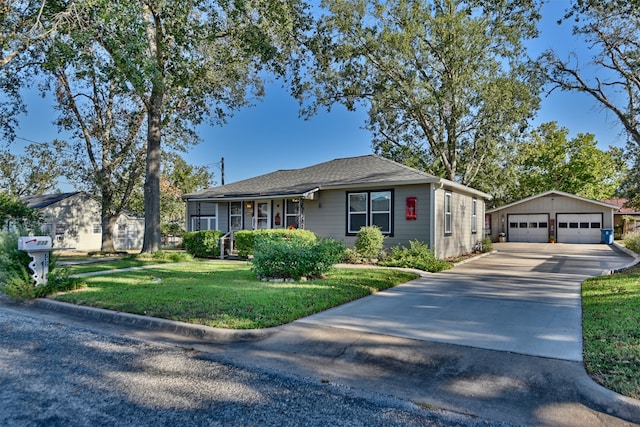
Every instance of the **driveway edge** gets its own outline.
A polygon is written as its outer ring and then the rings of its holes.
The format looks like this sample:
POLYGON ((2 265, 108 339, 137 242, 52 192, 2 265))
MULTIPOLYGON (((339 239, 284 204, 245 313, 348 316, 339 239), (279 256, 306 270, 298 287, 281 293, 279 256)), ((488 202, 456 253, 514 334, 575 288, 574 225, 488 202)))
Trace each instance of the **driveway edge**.
POLYGON ((576 379, 576 386, 581 396, 586 402, 591 407, 613 416, 635 423, 640 423, 640 400, 625 396, 611 390, 595 382, 585 369, 584 364, 581 364, 583 368, 583 375, 578 375, 576 379))

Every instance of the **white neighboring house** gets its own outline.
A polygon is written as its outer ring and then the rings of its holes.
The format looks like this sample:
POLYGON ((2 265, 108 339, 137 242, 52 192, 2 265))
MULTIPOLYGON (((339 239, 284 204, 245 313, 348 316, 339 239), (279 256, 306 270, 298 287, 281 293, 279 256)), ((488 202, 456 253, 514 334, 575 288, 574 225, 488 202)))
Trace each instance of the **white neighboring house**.
MULTIPOLYGON (((99 202, 82 192, 72 192, 54 194, 22 197, 21 200, 26 203, 28 207, 39 210, 42 215, 41 233, 52 236, 54 248, 67 248, 80 251, 99 251, 101 247, 101 207, 99 202)), ((141 249, 144 235, 144 219, 124 214, 121 214, 117 221, 117 225, 113 235, 115 250, 134 250, 141 249)))

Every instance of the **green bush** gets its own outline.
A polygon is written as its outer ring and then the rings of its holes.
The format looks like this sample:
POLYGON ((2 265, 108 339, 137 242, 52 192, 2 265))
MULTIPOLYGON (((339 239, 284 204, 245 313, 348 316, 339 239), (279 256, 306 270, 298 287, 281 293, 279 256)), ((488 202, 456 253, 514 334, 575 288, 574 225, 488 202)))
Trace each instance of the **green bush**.
POLYGON ((640 253, 640 231, 637 231, 629 233, 624 237, 624 243, 625 247, 637 253, 640 253))
POLYGON ((206 258, 219 257, 220 253, 220 239, 224 234, 218 230, 201 230, 203 231, 186 232, 183 236, 183 243, 186 251, 194 257, 206 258))
POLYGON ((433 252, 429 249, 427 245, 418 241, 410 241, 410 248, 398 246, 391 248, 391 253, 389 257, 379 263, 381 265, 386 266, 408 268, 412 268, 430 272, 436 272, 449 269, 453 266, 446 261, 436 258, 433 252))
POLYGON ((291 230, 287 229, 263 229, 259 230, 242 230, 234 232, 235 246, 239 256, 244 258, 254 254, 254 249, 257 239, 284 240, 282 239, 295 240, 312 243, 318 241, 318 236, 314 233, 308 230, 298 229, 291 230))
POLYGON ((379 227, 375 226, 369 226, 367 227, 361 227, 356 237, 355 246, 356 252, 366 259, 373 259, 377 258, 382 250, 383 246, 384 237, 379 227))
POLYGON ((481 252, 486 253, 493 251, 493 245, 492 241, 490 237, 486 237, 482 240, 481 245, 481 252))
POLYGON ((83 280, 69 277, 68 270, 57 266, 56 258, 52 256, 49 263, 49 273, 47 277, 48 283, 44 285, 35 286, 35 282, 31 275, 31 271, 28 266, 32 258, 25 252, 18 250, 18 235, 14 233, 0 233, 0 286, 3 293, 14 298, 37 298, 46 296, 56 292, 76 289, 83 286, 83 280))
POLYGON ((341 261, 345 248, 343 243, 330 239, 324 239, 319 241, 311 242, 301 239, 282 239, 258 238, 255 243, 252 269, 258 278, 278 278, 299 280, 303 277, 320 277, 325 273, 335 264, 341 261))

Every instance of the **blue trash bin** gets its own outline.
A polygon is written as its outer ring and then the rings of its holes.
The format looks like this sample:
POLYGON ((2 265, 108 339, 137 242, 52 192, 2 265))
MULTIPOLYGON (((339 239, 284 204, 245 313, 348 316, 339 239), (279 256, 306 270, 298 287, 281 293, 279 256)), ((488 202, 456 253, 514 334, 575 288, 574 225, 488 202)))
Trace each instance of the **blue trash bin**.
POLYGON ((602 229, 601 232, 601 243, 612 245, 614 241, 614 237, 613 230, 611 229, 602 229))

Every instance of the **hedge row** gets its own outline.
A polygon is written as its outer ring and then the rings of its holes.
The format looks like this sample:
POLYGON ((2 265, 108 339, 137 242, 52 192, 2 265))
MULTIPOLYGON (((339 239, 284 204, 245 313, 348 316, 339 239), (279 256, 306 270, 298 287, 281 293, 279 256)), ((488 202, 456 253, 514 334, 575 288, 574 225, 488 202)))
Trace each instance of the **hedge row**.
POLYGON ((318 241, 318 236, 314 233, 308 230, 298 229, 291 230, 285 229, 263 229, 261 230, 242 230, 234 232, 235 242, 235 246, 239 256, 244 258, 254 254, 254 248, 257 239, 276 240, 297 240, 303 242, 312 243, 318 241))

